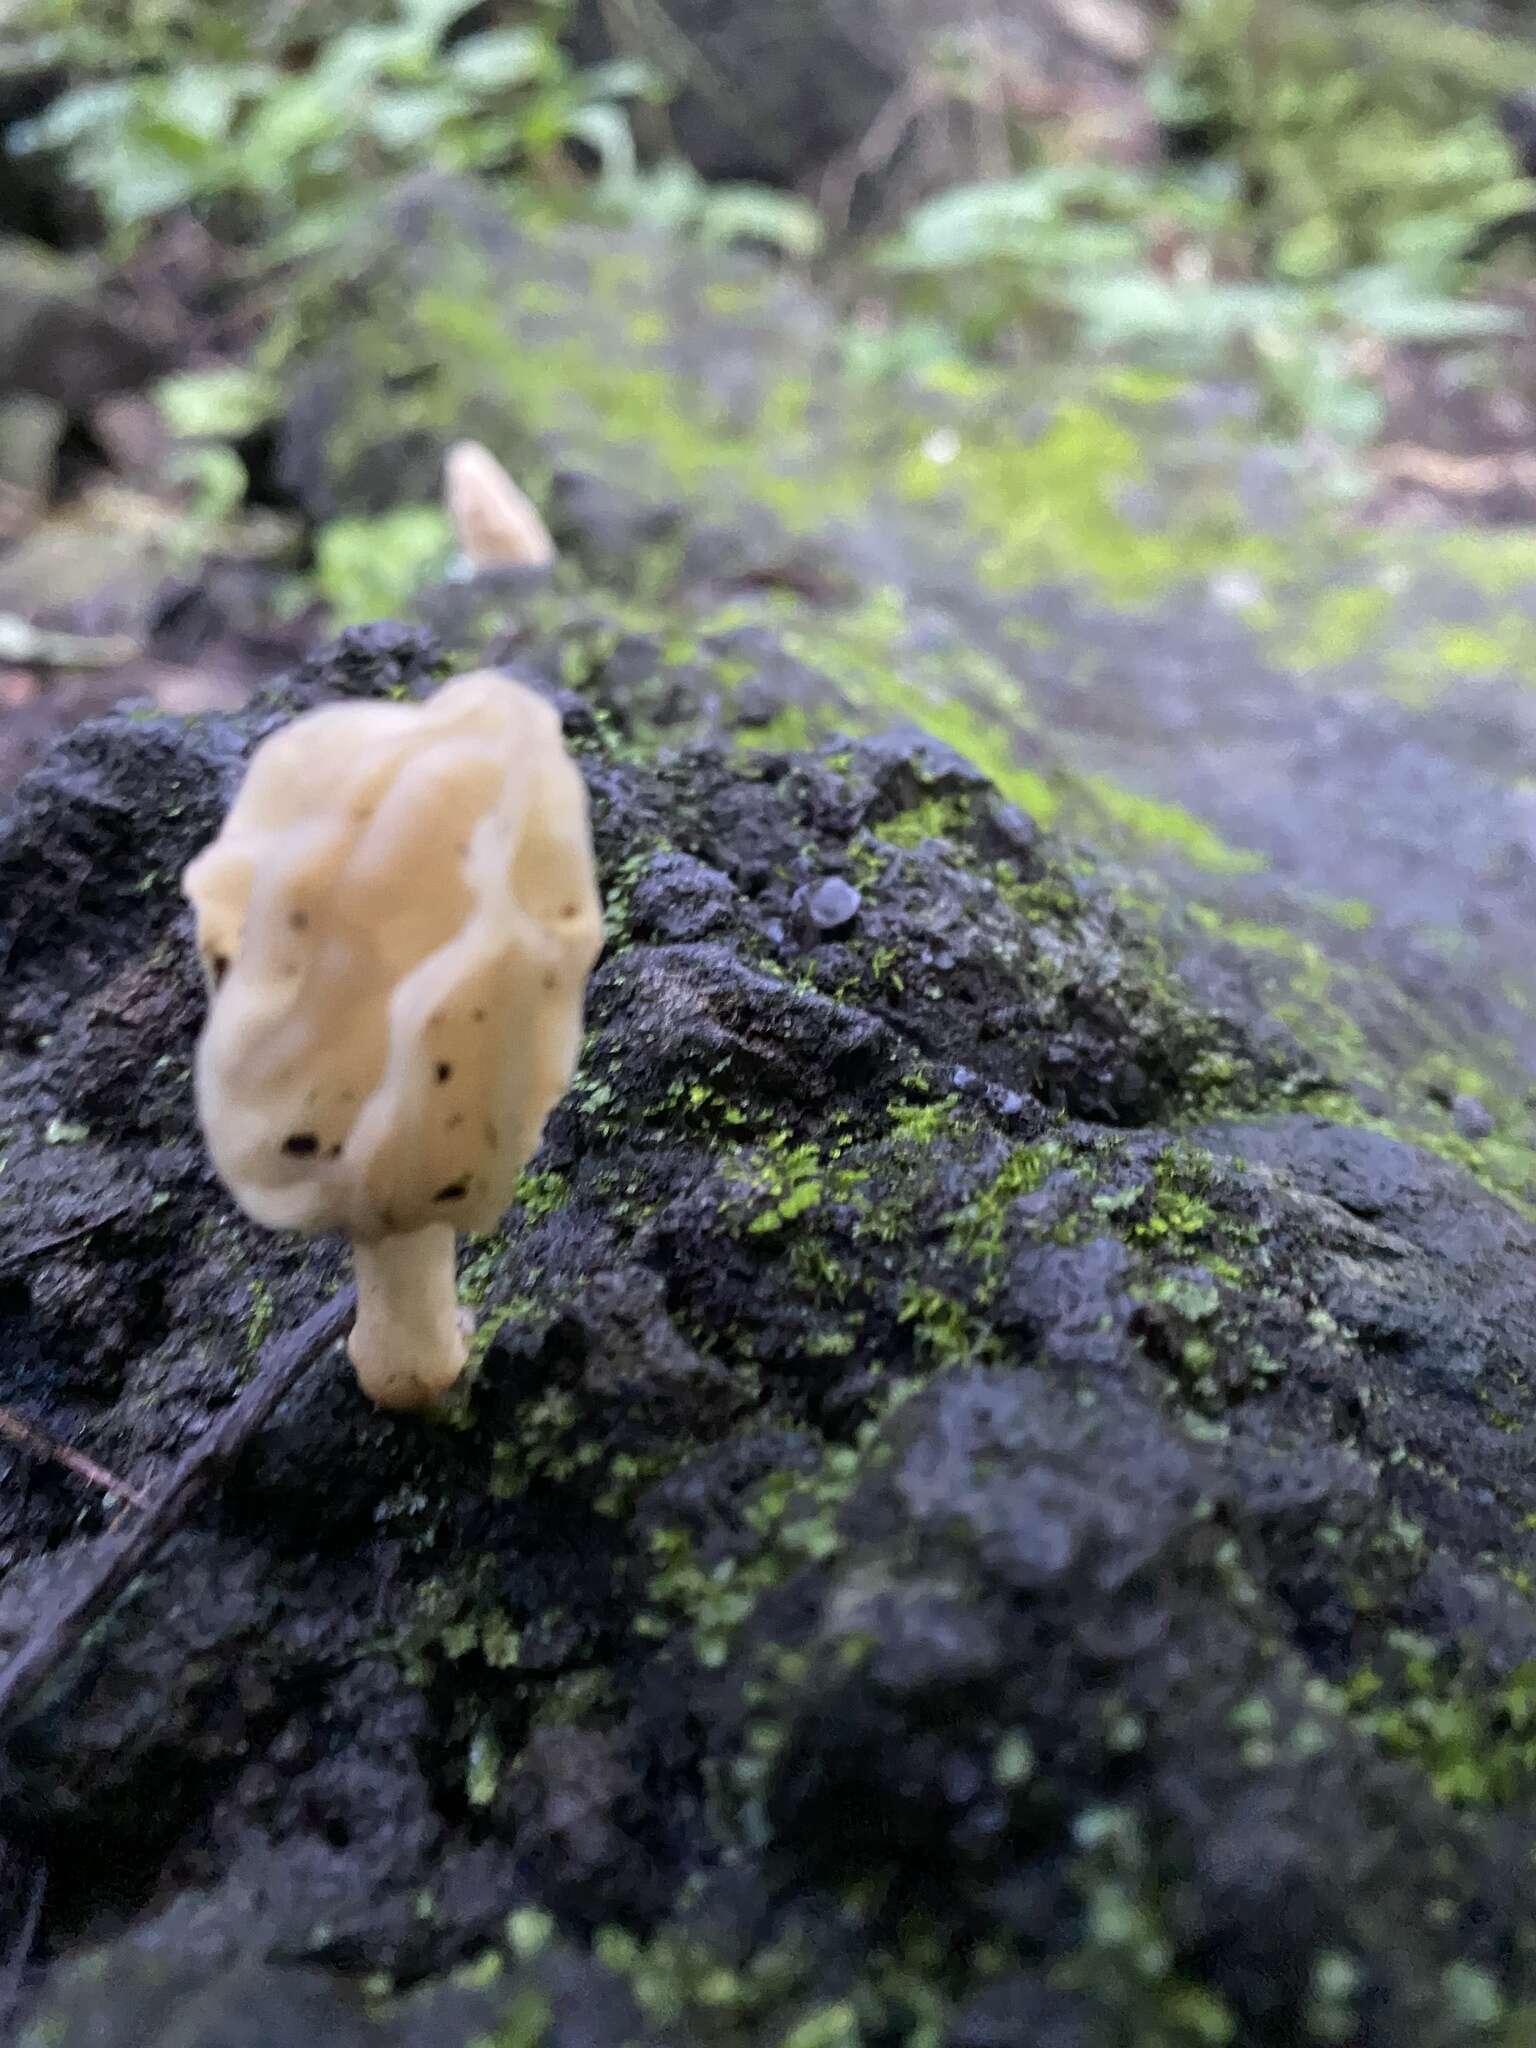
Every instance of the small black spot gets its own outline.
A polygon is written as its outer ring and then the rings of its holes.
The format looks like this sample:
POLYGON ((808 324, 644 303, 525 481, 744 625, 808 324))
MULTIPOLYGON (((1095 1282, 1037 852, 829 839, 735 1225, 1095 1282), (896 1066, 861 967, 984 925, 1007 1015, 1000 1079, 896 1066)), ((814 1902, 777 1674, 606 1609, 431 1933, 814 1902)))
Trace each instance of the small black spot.
POLYGON ((215 988, 221 985, 229 970, 231 963, 229 956, 221 953, 215 953, 210 956, 209 966, 212 983, 215 988))
POLYGON ((434 1202, 450 1202, 462 1199, 467 1192, 467 1183, 462 1181, 452 1183, 437 1191, 433 1198, 434 1202))
POLYGON ((544 975, 542 983, 543 989, 547 992, 551 992, 557 987, 557 978, 554 973, 544 975))
POLYGON ((293 1157, 308 1157, 314 1155, 319 1149, 319 1141, 315 1133, 293 1133, 283 1141, 282 1150, 286 1155, 293 1157))
POLYGON ((579 913, 579 906, 573 902, 563 905, 559 914, 566 919, 574 919, 579 913))
POLYGON ((477 1024, 481 1024, 485 1022, 486 1018, 486 1013, 483 1008, 472 1011, 472 1021, 477 1024))
POLYGON ((436 1079, 439 1084, 446 1083, 451 1077, 453 1069, 449 1062, 437 1062, 435 1070, 436 1079))
POLYGON ((295 910, 290 915, 289 921, 291 929, 298 931, 307 930, 309 923, 309 916, 307 912, 302 910, 295 910))
POLYGON ((329 1147, 327 1153, 328 1158, 334 1160, 340 1156, 343 1148, 339 1143, 329 1147))

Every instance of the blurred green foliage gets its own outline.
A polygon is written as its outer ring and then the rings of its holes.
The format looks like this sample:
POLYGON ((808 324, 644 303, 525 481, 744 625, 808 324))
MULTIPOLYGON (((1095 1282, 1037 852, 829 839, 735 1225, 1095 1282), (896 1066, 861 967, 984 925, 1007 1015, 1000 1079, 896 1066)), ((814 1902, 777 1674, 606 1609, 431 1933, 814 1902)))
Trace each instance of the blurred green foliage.
POLYGON ((277 255, 299 254, 339 238, 382 179, 415 168, 560 176, 570 145, 579 144, 616 178, 635 173, 633 141, 625 103, 650 86, 643 68, 624 62, 578 71, 559 42, 560 10, 539 6, 524 23, 458 35, 466 0, 397 0, 308 40, 323 25, 302 11, 223 10, 185 0, 125 0, 116 13, 98 14, 95 0, 31 0, 32 53, 68 65, 80 80, 13 141, 13 146, 60 153, 115 227, 134 229, 183 206, 214 213, 232 231, 267 240, 277 255))
POLYGON ((382 180, 421 168, 508 178, 548 199, 580 197, 602 213, 717 245, 746 240, 803 261, 819 251, 822 227, 814 208, 794 196, 749 185, 709 186, 680 162, 641 169, 630 110, 657 87, 644 65, 622 60, 578 69, 560 41, 569 0, 524 0, 493 27, 476 27, 471 0, 373 0, 361 9, 315 0, 284 6, 261 0, 214 7, 194 0, 23 0, 21 59, 65 66, 77 81, 37 120, 10 133, 11 148, 58 154, 113 227, 130 235, 177 209, 190 207, 283 260, 340 241, 382 180))
POLYGON ((1502 93, 1536 86, 1536 55, 1530 46, 1460 26, 1414 0, 1369 5, 1311 0, 1185 0, 1155 82, 1158 110, 1170 125, 1194 132, 1238 174, 1259 264, 1266 274, 1297 281, 1330 279, 1373 266, 1441 267, 1464 255, 1484 232, 1532 203, 1495 112, 1502 93))
POLYGON ((413 594, 446 569, 454 544, 447 519, 437 506, 406 506, 374 519, 333 520, 317 535, 314 592, 328 606, 337 627, 393 615, 409 604, 413 594))
MULTIPOLYGON (((1452 22, 1420 0, 1182 0, 1163 24, 1145 95, 1173 149, 1165 161, 1084 161, 1046 124, 1010 129, 1015 160, 986 179, 926 198, 876 250, 852 252, 853 291, 868 307, 870 272, 890 318, 850 328, 849 359, 864 376, 921 369, 944 357, 1044 346, 1123 357, 1197 377, 1237 368, 1255 377, 1275 432, 1363 442, 1381 422, 1371 348, 1400 342, 1476 343, 1507 323, 1499 305, 1473 295, 1500 229, 1536 205, 1497 117, 1501 94, 1536 85, 1536 45, 1452 22)), ((64 67, 73 82, 12 144, 59 158, 124 240, 183 208, 270 263, 344 249, 383 181, 426 167, 493 179, 522 205, 588 212, 711 243, 750 243, 802 264, 822 253, 823 221, 801 196, 747 185, 707 185, 686 164, 641 162, 630 117, 656 85, 640 64, 577 67, 561 41, 568 0, 221 0, 22 0, 7 30, 13 57, 64 67)), ((185 435, 236 443, 251 386, 215 378, 171 394, 185 435)))
POLYGON ((1536 52, 1442 21, 1414 6, 1314 6, 1303 0, 1184 0, 1149 83, 1153 107, 1184 150, 1158 166, 1036 159, 1009 177, 947 191, 917 208, 877 254, 919 334, 948 325, 969 348, 991 349, 1021 334, 1201 375, 1239 364, 1255 374, 1277 433, 1317 430, 1345 442, 1369 439, 1382 413, 1362 342, 1473 342, 1511 324, 1504 308, 1467 296, 1492 233, 1536 204, 1496 116, 1499 93, 1536 78, 1536 52))

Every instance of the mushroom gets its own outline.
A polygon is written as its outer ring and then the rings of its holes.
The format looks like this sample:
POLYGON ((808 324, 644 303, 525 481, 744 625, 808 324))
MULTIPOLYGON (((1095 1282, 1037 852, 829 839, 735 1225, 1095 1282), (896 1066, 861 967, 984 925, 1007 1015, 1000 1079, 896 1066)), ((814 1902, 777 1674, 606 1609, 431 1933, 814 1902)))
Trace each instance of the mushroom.
POLYGON ((382 1408, 423 1409, 461 1376, 469 1348, 455 1293, 454 1233, 494 1227, 576 1066, 586 980, 602 942, 586 795, 552 707, 535 693, 492 671, 454 679, 421 704, 357 703, 319 708, 261 744, 219 834, 183 875, 211 994, 196 1061, 197 1106, 215 1168, 242 1208, 268 1228, 345 1233, 353 1243, 359 1309, 348 1347, 363 1390, 382 1408))
POLYGON ((445 457, 444 501, 461 554, 473 572, 512 568, 541 568, 553 565, 558 551, 537 509, 500 463, 482 444, 465 440, 454 445, 445 457))

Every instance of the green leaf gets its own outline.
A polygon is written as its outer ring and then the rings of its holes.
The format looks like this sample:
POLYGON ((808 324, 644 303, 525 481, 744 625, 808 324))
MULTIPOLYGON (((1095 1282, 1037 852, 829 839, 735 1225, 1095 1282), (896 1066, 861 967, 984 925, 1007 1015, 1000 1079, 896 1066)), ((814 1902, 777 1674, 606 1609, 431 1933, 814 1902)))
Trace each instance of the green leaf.
POLYGON ((447 66, 456 81, 473 92, 484 93, 508 91, 554 75, 560 67, 547 38, 528 28, 512 28, 475 35, 458 44, 448 55, 447 66))
POLYGON ((613 59, 590 66, 579 74, 579 85, 590 98, 616 100, 642 98, 660 99, 665 95, 665 81, 653 67, 637 59, 613 59))
POLYGON ((699 238, 713 247, 748 241, 764 244, 791 258, 808 262, 820 252, 824 237, 824 222, 814 207, 800 198, 761 186, 743 184, 715 187, 704 194, 699 214, 699 238))
POLYGON ((274 411, 275 395, 269 379, 247 368, 233 367, 185 373, 162 380, 156 394, 161 412, 172 432, 187 438, 239 439, 257 428, 274 411))
POLYGON ((238 513, 245 500, 250 481, 244 464, 232 448, 217 443, 182 450, 169 467, 173 480, 189 488, 191 496, 189 519, 199 530, 199 543, 206 547, 206 528, 225 524, 238 513))
POLYGON ((634 176, 637 161, 633 135, 628 118, 620 108, 611 104, 600 103, 574 109, 564 124, 569 139, 585 144, 598 157, 604 178, 614 177, 622 179, 634 176))
POLYGON ((453 94, 443 90, 422 89, 380 92, 373 97, 366 111, 365 120, 367 131, 387 150, 403 154, 432 141, 461 110, 461 101, 453 94))
POLYGON ((50 149, 68 149, 87 138, 115 131, 126 121, 135 103, 135 89, 125 81, 78 86, 60 96, 42 115, 7 130, 7 148, 18 154, 50 149))

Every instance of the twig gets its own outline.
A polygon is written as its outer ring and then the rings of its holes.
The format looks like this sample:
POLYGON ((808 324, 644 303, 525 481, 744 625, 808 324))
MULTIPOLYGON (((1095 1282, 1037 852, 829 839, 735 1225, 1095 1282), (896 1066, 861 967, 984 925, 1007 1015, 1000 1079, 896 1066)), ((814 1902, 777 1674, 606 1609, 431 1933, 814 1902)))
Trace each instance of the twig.
POLYGON ((149 1500, 142 1492, 81 1452, 54 1440, 7 1408, 0 1406, 0 1435, 37 1457, 60 1464, 103 1492, 117 1496, 141 1510, 149 1509, 149 1500))
POLYGON ((77 1589, 44 1619, 0 1673, 0 1731, 9 1726, 79 1647, 87 1632, 176 1530, 208 1484, 232 1463, 280 1402, 351 1321, 356 1307, 355 1291, 349 1286, 289 1335, 271 1341, 263 1351, 250 1385, 176 1466, 164 1488, 143 1515, 116 1536, 100 1538, 95 1564, 85 1572, 77 1589))
POLYGON ((16 2013, 25 1972, 35 1943, 46 1890, 48 1873, 46 1864, 40 1861, 33 1868, 20 1923, 8 1952, 0 1963, 0 2036, 4 2035, 16 2013))

